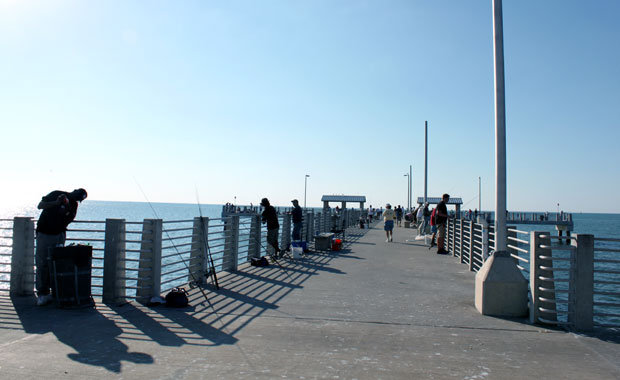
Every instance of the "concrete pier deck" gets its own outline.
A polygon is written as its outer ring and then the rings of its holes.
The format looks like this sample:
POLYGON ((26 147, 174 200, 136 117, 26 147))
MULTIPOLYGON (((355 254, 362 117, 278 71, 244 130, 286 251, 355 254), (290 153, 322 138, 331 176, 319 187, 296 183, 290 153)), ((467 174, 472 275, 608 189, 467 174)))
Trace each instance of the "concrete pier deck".
POLYGON ((282 260, 285 271, 274 265, 266 268, 244 267, 236 273, 220 275, 220 291, 207 288, 208 303, 196 288, 191 293, 191 307, 182 310, 159 307, 149 308, 132 303, 121 306, 97 305, 96 309, 62 310, 49 306, 38 308, 34 306, 34 298, 0 298, 0 379, 15 379, 288 379, 620 379, 620 336, 615 334, 585 336, 528 324, 525 320, 511 320, 482 316, 474 309, 474 275, 454 257, 437 255, 420 243, 411 242, 414 231, 396 227, 394 243, 387 243, 380 223, 369 230, 351 230, 344 251, 327 254, 311 254, 296 262, 282 260))

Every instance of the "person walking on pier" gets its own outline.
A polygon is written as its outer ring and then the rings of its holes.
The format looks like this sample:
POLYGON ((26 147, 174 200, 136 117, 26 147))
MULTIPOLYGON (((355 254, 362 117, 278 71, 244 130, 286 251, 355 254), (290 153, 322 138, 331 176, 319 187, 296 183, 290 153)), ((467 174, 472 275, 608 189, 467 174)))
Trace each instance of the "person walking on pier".
POLYGON ((434 246, 436 245, 437 228, 436 221, 436 208, 433 208, 431 211, 430 223, 431 227, 431 234, 432 232, 431 238, 431 242, 429 248, 429 250, 434 246))
POLYGON ((272 206, 271 206, 269 201, 266 197, 261 200, 261 204, 265 209, 262 214, 262 222, 267 224, 267 241, 268 245, 272 247, 273 251, 274 252, 269 254, 277 259, 281 256, 281 251, 278 245, 278 240, 279 224, 276 209, 272 206))
POLYGON ((43 210, 38 220, 36 230, 36 251, 35 255, 36 275, 37 305, 42 306, 47 304, 52 301, 50 272, 48 262, 48 257, 55 246, 63 246, 65 242, 67 226, 73 221, 77 213, 78 206, 78 202, 82 202, 87 196, 87 191, 81 188, 73 191, 71 193, 59 190, 53 191, 42 198, 37 208, 43 210))
POLYGON ((447 207, 447 203, 450 197, 449 194, 443 194, 441 202, 437 205, 435 212, 435 223, 437 227, 437 248, 438 246, 437 254, 446 254, 448 253, 445 249, 446 224, 448 217, 447 207))
POLYGON ((401 227, 402 223, 403 210, 401 206, 399 204, 395 210, 397 226, 400 227, 401 227))
POLYGON ((293 203, 292 218, 293 225, 292 238, 295 242, 301 240, 301 234, 303 214, 302 208, 300 207, 297 199, 293 199, 291 202, 293 203))
POLYGON ((384 229, 386 232, 386 242, 392 242, 393 238, 393 233, 395 213, 392 209, 390 203, 386 204, 386 209, 383 213, 384 223, 384 229))

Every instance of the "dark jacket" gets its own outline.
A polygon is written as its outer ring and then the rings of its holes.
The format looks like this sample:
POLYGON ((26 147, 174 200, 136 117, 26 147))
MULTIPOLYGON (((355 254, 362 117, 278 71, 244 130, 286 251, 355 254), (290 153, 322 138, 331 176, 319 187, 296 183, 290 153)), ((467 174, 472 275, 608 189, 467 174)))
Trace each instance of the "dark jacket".
POLYGON ((292 209, 292 219, 293 223, 301 223, 303 218, 303 213, 302 208, 298 205, 292 209))
POLYGON ((66 232, 67 227, 74 219, 76 215, 78 207, 78 202, 71 197, 69 193, 62 191, 56 190, 43 197, 41 201, 49 202, 54 201, 62 194, 68 197, 69 201, 67 205, 60 205, 51 207, 43 210, 37 223, 36 231, 44 234, 55 235, 66 232))
POLYGON ((447 215, 447 208, 446 204, 443 200, 437 205, 436 210, 435 221, 436 225, 440 225, 446 222, 447 221, 447 217, 445 216, 439 215, 440 212, 445 215, 447 215))
POLYGON ((267 229, 270 230, 279 228, 279 224, 277 214, 275 208, 270 205, 265 208, 265 209, 262 214, 262 221, 267 223, 267 229))

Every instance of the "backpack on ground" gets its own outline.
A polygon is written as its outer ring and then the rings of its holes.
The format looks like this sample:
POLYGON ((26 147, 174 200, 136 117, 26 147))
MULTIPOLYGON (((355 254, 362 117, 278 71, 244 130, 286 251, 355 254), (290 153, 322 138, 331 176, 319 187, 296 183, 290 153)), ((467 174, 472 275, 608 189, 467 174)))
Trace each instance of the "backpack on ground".
POLYGON ((189 303, 188 298, 188 294, 185 289, 181 287, 177 287, 172 289, 165 297, 166 305, 167 307, 182 308, 187 307, 189 303))
POLYGON ((251 258, 250 265, 251 263, 251 266, 261 267, 265 267, 269 266, 269 263, 265 256, 258 258, 251 258))

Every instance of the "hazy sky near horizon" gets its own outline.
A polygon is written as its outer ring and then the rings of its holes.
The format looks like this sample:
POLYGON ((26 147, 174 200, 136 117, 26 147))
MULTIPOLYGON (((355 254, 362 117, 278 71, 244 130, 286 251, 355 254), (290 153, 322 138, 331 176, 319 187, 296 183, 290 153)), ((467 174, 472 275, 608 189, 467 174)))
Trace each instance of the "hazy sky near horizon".
MULTIPOLYGON (((371 205, 406 204, 408 166, 413 165, 413 198, 423 195, 424 163, 424 121, 429 123, 428 196, 439 196, 445 192, 463 199, 465 209, 478 206, 478 177, 482 177, 482 209, 494 209, 494 130, 492 1, 435 0, 381 1, 274 0, 246 1, 148 1, 0 0, 0 127, 2 131, 2 208, 35 203, 52 189, 87 188, 90 199, 128 201, 195 202, 197 192, 201 203, 257 204, 264 195, 277 205, 290 205, 290 198, 304 198, 304 174, 309 174, 307 193, 308 206, 319 206, 322 194, 365 195, 371 205)), ((508 210, 562 210, 580 212, 620 212, 620 203, 613 203, 620 190, 620 23, 620 0, 534 0, 503 1, 507 121, 508 210)))

